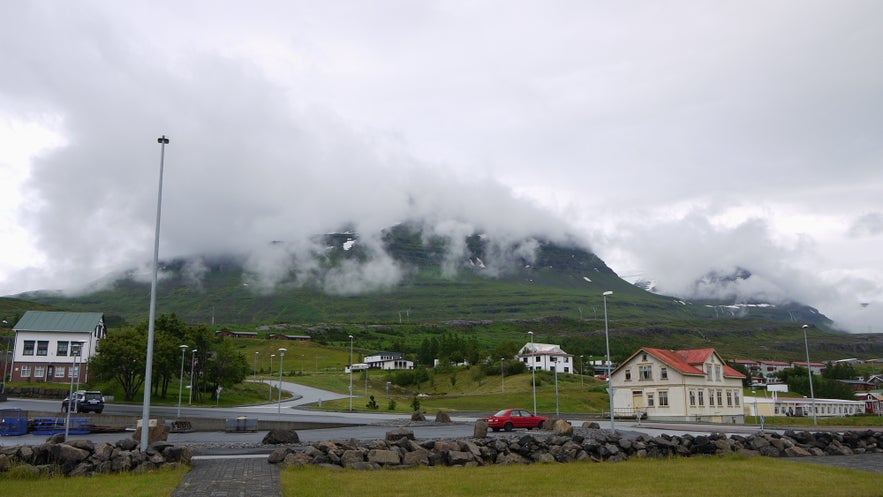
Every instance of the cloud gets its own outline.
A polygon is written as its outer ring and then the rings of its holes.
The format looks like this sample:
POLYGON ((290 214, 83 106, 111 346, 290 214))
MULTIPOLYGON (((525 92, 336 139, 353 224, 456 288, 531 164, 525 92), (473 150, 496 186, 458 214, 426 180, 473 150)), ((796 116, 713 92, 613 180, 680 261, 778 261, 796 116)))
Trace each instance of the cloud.
MULTIPOLYGON (((863 331, 865 317, 883 304, 879 195, 883 66, 883 31, 876 25, 883 12, 880 2, 740 2, 711 6, 641 2, 629 8, 567 1, 556 5, 518 0, 502 11, 496 2, 449 3, 267 2, 258 10, 246 4, 160 1, 116 5, 98 1, 66 5, 17 3, 0 20, 0 45, 6 55, 0 89, 0 160, 0 177, 7 183, 0 234, 13 242, 0 263, 0 287, 8 293, 46 287, 73 287, 151 260, 158 184, 159 134, 167 135, 160 253, 163 258, 232 252, 247 261, 253 290, 311 280, 339 293, 392 286, 409 269, 393 265, 375 245, 383 228, 419 219, 431 234, 451 241, 444 270, 451 275, 465 255, 462 233, 487 233, 487 272, 500 271, 515 254, 529 260, 534 236, 586 240, 618 273, 645 273, 661 289, 686 295, 704 274, 747 268, 753 277, 725 288, 733 296, 802 300, 863 331), (368 253, 367 265, 325 274, 309 260, 323 249, 313 236, 345 227, 359 233, 368 253), (298 274, 281 270, 293 261, 299 262, 298 274), (872 303, 858 314, 855 299, 872 303)), ((203 269, 190 267, 195 282, 203 269)))

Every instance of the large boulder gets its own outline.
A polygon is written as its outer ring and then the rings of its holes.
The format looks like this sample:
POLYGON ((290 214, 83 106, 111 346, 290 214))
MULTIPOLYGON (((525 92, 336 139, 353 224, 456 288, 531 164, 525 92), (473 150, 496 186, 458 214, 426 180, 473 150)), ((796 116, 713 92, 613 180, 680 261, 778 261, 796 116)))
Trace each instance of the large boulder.
POLYGON ((408 440, 414 440, 415 438, 413 431, 409 429, 403 428, 398 428, 393 430, 386 432, 385 439, 388 441, 397 441, 405 437, 408 440))
POLYGON ((488 427, 488 423, 483 419, 481 419, 476 421, 474 428, 474 432, 473 437, 479 439, 487 437, 488 427))
POLYGON ((299 443, 300 442, 298 434, 295 430, 279 429, 272 429, 266 434, 262 440, 262 444, 268 445, 291 444, 299 443))
POLYGON ((569 437, 573 435, 573 426, 566 420, 559 419, 554 422, 552 429, 554 436, 564 436, 569 437))

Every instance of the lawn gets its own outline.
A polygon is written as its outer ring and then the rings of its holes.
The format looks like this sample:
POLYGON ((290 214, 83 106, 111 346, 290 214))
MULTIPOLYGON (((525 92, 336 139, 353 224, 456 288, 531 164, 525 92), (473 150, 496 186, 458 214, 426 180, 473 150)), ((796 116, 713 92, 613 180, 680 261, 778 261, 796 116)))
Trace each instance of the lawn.
POLYGON ((5 497, 56 497, 65 495, 115 497, 169 497, 187 472, 189 468, 183 467, 175 470, 163 470, 142 474, 125 474, 103 475, 91 477, 43 477, 25 474, 15 470, 5 473, 0 473, 0 493, 5 497))
POLYGON ((391 497, 419 495, 423 497, 507 497, 529 495, 554 495, 558 497, 681 497, 685 495, 741 497, 779 497, 783 495, 798 495, 802 497, 883 496, 880 474, 842 469, 771 458, 705 457, 661 460, 635 460, 618 463, 579 463, 520 466, 493 466, 469 468, 427 467, 391 473, 387 478, 381 472, 348 470, 334 471, 313 467, 291 468, 284 470, 281 477, 284 496, 307 495, 314 497, 352 495, 363 497, 391 497))

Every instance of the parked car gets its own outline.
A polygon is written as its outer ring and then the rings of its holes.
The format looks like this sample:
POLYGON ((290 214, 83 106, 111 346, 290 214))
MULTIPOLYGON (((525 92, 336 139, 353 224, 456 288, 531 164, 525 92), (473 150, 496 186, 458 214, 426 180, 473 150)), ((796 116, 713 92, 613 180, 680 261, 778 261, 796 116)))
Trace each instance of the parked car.
MULTIPOLYGON (((102 413, 105 403, 104 397, 100 391, 91 391, 79 390, 74 393, 74 400, 73 412, 77 412, 81 413, 88 412, 102 413)), ((62 401, 62 412, 67 412, 70 404, 69 396, 62 401)))
POLYGON ((493 431, 498 431, 502 429, 506 431, 511 431, 515 428, 525 428, 529 430, 535 428, 542 428, 543 423, 549 419, 543 416, 535 416, 528 411, 521 409, 504 409, 484 419, 493 431))

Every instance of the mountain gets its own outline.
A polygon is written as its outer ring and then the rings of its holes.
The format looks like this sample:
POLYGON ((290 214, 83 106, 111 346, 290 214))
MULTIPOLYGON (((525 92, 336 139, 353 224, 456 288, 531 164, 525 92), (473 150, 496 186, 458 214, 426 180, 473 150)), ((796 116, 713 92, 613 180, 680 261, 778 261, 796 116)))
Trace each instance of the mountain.
MULTIPOLYGON (((177 315, 187 322, 237 326, 300 322, 390 323, 416 321, 533 319, 552 316, 583 320, 603 318, 603 291, 614 291, 606 301, 610 319, 656 322, 689 319, 728 319, 749 317, 773 321, 793 321, 825 326, 831 322, 816 310, 796 303, 777 306, 756 302, 689 301, 657 295, 624 281, 594 254, 575 243, 532 238, 503 241, 477 232, 458 238, 432 235, 416 224, 400 224, 384 231, 380 241, 361 240, 356 233, 346 231, 317 236, 309 250, 294 250, 281 241, 270 244, 275 256, 260 260, 238 255, 199 256, 163 261, 157 293, 157 312, 177 315)), ((149 305, 149 281, 134 271, 103 279, 82 295, 43 291, 28 292, 16 298, 69 310, 100 310, 112 318, 131 323, 146 321, 149 305)))

